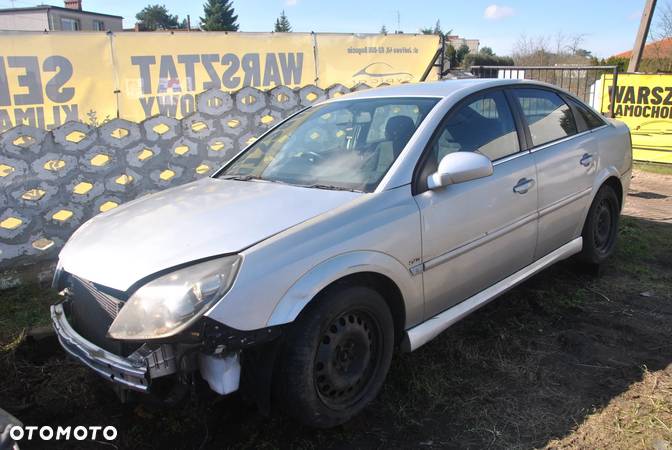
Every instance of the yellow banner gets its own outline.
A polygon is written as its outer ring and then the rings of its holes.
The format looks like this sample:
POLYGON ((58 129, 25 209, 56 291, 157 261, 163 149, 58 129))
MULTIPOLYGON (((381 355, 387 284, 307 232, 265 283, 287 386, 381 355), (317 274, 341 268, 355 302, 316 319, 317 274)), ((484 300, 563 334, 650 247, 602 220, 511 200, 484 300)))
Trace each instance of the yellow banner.
POLYGON ((632 138, 633 156, 636 160, 667 163, 672 163, 672 75, 618 74, 616 91, 612 87, 613 75, 603 75, 602 113, 609 112, 611 99, 615 99, 614 108, 615 118, 624 122, 629 126, 632 138))
POLYGON ((315 71, 312 36, 308 34, 230 33, 124 33, 114 35, 113 41, 120 85, 119 105, 121 118, 137 121, 159 114, 180 118, 195 111, 195 95, 209 89, 234 91, 246 86, 251 86, 264 90, 280 85, 296 87, 314 83, 315 71))
POLYGON ((116 99, 114 93, 113 70, 109 38, 103 33, 66 33, 62 34, 18 34, 0 35, 0 132, 23 124, 45 129, 52 129, 70 121, 80 121, 95 125, 116 117, 116 99))
POLYGON ((374 87, 383 84, 397 84, 407 82, 418 82, 429 65, 440 44, 440 38, 435 35, 407 35, 403 34, 383 35, 348 35, 318 34, 316 38, 318 59, 318 85, 323 88, 339 82, 349 87, 362 82, 374 87))
POLYGON ((323 89, 337 83, 350 87, 362 82, 372 86, 419 81, 430 63, 440 43, 437 35, 356 35, 296 33, 114 33, 17 33, 0 35, 0 133, 21 123, 49 130, 73 119, 95 125, 117 117, 137 122, 159 114, 181 119, 196 110, 196 95, 210 89, 236 91, 247 86, 267 90, 280 85, 296 88, 314 84, 323 89))

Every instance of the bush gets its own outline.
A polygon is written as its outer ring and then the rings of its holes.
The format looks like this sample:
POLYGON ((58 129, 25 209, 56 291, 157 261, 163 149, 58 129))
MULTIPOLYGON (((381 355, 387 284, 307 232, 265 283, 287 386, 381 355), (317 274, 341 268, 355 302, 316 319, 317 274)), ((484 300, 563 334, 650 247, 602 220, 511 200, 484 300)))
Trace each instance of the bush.
POLYGON ((464 61, 464 67, 479 66, 513 66, 514 62, 511 57, 505 56, 490 55, 486 53, 479 52, 478 54, 466 54, 464 61))

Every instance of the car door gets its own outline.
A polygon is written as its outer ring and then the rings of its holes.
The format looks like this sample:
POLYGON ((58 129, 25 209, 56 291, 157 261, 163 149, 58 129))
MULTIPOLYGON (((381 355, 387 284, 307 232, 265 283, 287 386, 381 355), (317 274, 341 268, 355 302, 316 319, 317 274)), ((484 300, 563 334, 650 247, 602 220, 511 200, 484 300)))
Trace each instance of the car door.
MULTIPOLYGON (((572 109, 560 94, 550 88, 513 88, 513 93, 527 127, 526 131, 532 154, 537 167, 539 206, 539 227, 537 248, 535 258, 540 258, 565 244, 580 235, 584 213, 589 204, 594 175, 596 169, 597 145, 595 136, 590 133, 581 133, 572 109)), ((582 129, 586 125, 581 121, 582 129)))
POLYGON ((437 129, 420 163, 414 191, 421 215, 423 278, 425 293, 425 316, 430 317, 462 301, 532 263, 535 249, 537 229, 537 200, 536 171, 533 158, 529 152, 521 150, 523 141, 518 132, 521 122, 513 117, 509 99, 503 90, 489 90, 467 98, 451 110, 437 129), (454 151, 476 151, 488 156, 493 164, 493 175, 433 190, 427 189, 426 177, 435 171, 442 157, 454 151))

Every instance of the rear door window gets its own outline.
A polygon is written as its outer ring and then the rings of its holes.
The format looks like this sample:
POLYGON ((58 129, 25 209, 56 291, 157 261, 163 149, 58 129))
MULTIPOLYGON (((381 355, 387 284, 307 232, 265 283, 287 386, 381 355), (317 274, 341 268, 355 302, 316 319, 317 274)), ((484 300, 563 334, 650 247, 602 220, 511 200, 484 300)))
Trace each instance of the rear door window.
POLYGON ((532 145, 536 147, 560 139, 577 134, 578 130, 571 108, 559 95, 549 90, 529 88, 523 89, 514 89, 515 96, 520 106, 528 125, 532 140, 532 145))

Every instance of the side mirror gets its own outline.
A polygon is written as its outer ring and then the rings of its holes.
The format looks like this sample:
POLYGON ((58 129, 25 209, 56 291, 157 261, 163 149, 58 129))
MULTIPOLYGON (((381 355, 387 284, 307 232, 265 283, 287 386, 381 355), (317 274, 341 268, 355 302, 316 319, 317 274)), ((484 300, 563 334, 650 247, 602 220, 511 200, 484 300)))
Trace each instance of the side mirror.
POLYGON ((427 183, 429 189, 436 189, 445 186, 464 182, 489 176, 493 174, 493 166, 490 160, 485 156, 481 154, 472 152, 453 152, 443 157, 439 164, 437 172, 428 176, 427 183))

